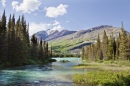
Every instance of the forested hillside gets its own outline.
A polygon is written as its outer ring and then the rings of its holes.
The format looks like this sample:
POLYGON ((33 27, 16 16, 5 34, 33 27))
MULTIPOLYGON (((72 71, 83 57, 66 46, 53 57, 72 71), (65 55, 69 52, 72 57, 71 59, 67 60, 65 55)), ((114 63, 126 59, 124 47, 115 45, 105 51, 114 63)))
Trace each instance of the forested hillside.
POLYGON ((99 35, 98 36, 96 43, 90 46, 84 47, 82 49, 82 59, 85 60, 90 60, 94 61, 103 60, 120 60, 118 61, 123 60, 130 60, 130 34, 127 33, 124 29, 123 24, 122 27, 122 32, 118 34, 120 35, 116 38, 112 35, 114 35, 113 33, 109 36, 111 37, 108 37, 105 30, 104 29, 104 33, 101 39, 99 35))
POLYGON ((38 42, 36 37, 35 36, 34 34, 31 39, 30 41, 29 37, 29 32, 28 34, 29 28, 29 24, 27 25, 26 21, 24 17, 25 16, 20 17, 16 20, 14 15, 10 15, 9 18, 9 20, 6 19, 5 11, 4 10, 2 17, 1 19, 0 17, 0 67, 7 66, 16 66, 29 64, 42 63, 46 62, 49 58, 51 56, 51 52, 48 48, 48 42, 40 40, 40 42, 38 42))

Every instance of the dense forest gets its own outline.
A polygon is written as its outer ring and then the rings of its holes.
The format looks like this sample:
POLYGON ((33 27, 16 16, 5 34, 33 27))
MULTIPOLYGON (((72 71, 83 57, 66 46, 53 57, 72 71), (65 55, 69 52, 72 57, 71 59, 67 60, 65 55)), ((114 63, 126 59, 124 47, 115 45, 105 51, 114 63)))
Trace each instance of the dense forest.
POLYGON ((85 60, 95 61, 102 60, 100 61, 109 60, 119 60, 117 61, 124 60, 130 60, 130 34, 127 33, 124 28, 123 23, 122 24, 121 30, 122 28, 122 30, 118 37, 114 37, 112 33, 110 36, 111 37, 108 37, 105 31, 105 29, 103 35, 102 40, 101 40, 99 35, 98 35, 96 43, 90 46, 83 47, 82 50, 82 59, 85 60))
POLYGON ((7 21, 5 13, 5 11, 4 10, 2 17, 0 19, 0 67, 9 66, 17 66, 29 64, 42 63, 43 63, 49 60, 52 55, 51 54, 51 50, 48 49, 48 42, 44 41, 42 41, 42 38, 39 42, 37 39, 35 36, 34 34, 30 40, 29 36, 29 32, 28 34, 29 28, 29 24, 26 24, 26 22, 24 16, 18 18, 16 22, 16 20, 14 15, 10 15, 9 18, 9 20, 7 21))

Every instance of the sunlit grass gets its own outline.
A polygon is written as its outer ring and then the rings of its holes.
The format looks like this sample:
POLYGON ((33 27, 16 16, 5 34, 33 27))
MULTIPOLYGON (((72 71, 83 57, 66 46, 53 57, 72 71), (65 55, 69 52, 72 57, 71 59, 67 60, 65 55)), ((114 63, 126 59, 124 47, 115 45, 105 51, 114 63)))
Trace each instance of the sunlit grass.
POLYGON ((130 62, 128 61, 112 61, 114 62, 110 61, 105 61, 101 63, 97 62, 84 62, 84 64, 77 65, 72 67, 73 68, 77 68, 90 69, 104 70, 111 70, 115 71, 128 70, 130 69, 130 62))
POLYGON ((90 71, 92 72, 88 72, 85 74, 75 74, 73 77, 73 82, 81 84, 85 84, 87 86, 129 86, 130 84, 130 77, 129 73, 130 75, 130 71, 119 71, 117 72, 113 71, 115 72, 111 71, 90 71))

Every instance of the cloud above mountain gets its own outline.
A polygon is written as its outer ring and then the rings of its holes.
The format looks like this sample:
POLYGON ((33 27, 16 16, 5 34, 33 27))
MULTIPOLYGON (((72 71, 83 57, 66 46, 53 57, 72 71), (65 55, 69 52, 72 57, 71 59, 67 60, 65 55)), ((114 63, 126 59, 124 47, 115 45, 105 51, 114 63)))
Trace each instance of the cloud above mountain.
POLYGON ((60 4, 59 6, 55 7, 45 7, 44 9, 46 12, 46 16, 51 18, 55 18, 59 16, 62 16, 68 13, 67 12, 68 5, 66 5, 60 4))
POLYGON ((22 11, 24 13, 31 13, 33 11, 38 10, 40 5, 41 5, 41 1, 39 0, 24 0, 22 1, 24 2, 20 3, 17 1, 13 1, 12 4, 12 8, 18 12, 18 11, 22 11))
POLYGON ((56 19, 53 23, 40 23, 30 22, 29 29, 29 35, 33 35, 35 33, 39 31, 51 29, 52 30, 56 30, 60 31, 64 29, 65 28, 61 26, 60 23, 60 21, 59 23, 56 19))

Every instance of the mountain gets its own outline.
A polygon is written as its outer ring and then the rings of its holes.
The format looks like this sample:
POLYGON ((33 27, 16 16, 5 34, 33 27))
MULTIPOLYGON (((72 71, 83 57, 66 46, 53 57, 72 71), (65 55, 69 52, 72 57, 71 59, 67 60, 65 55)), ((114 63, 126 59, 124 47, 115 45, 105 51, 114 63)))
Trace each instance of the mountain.
POLYGON ((44 40, 48 41, 59 38, 60 37, 64 36, 69 35, 76 32, 76 31, 62 30, 63 31, 53 30, 47 30, 45 31, 40 31, 36 33, 35 34, 38 39, 42 38, 44 40))
POLYGON ((48 44, 53 46, 53 50, 56 52, 64 52, 69 51, 67 52, 78 50, 82 48, 84 46, 89 45, 96 42, 96 40, 99 33, 100 37, 101 38, 102 38, 104 30, 105 30, 108 36, 112 35, 113 32, 115 38, 118 37, 119 32, 121 32, 121 28, 117 27, 115 27, 107 25, 102 25, 100 26, 99 26, 91 28, 85 30, 73 31, 66 30, 58 31, 51 31, 50 30, 51 34, 47 34, 47 32, 45 31, 41 31, 36 33, 36 36, 37 38, 42 37, 43 40, 46 40, 50 43, 48 44))

